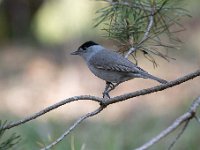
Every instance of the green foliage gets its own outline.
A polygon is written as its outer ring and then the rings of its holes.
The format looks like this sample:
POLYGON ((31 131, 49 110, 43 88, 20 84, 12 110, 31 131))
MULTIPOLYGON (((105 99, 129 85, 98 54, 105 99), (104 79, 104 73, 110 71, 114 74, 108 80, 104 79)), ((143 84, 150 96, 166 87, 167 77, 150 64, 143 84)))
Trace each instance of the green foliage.
POLYGON ((3 127, 6 126, 7 122, 5 121, 6 122, 2 122, 0 119, 0 150, 6 150, 10 149, 14 147, 19 143, 21 139, 20 136, 15 133, 11 134, 10 136, 5 139, 4 136, 6 136, 5 134, 6 130, 2 130, 3 127))
MULTIPOLYGON (((182 42, 175 36, 177 32, 184 30, 184 28, 179 21, 190 14, 184 8, 179 8, 180 4, 180 1, 168 0, 119 0, 111 1, 103 0, 109 3, 109 5, 97 11, 98 16, 95 20, 95 27, 103 24, 102 30, 106 31, 105 32, 105 36, 118 42, 120 47, 120 52, 124 53, 133 47, 144 54, 144 56, 152 62, 156 67, 156 63, 153 57, 153 55, 159 56, 169 61, 169 57, 165 54, 159 52, 160 47, 169 48, 176 48, 182 42)), ((133 56, 136 58, 136 50, 133 56)))

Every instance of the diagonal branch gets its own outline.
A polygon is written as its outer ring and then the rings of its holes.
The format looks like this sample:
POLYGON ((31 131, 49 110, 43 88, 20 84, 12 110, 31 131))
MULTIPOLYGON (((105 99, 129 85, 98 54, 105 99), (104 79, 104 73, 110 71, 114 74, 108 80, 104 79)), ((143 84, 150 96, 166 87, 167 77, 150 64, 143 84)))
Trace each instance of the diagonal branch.
POLYGON ((111 104, 127 100, 131 98, 137 97, 142 95, 146 95, 152 93, 164 90, 168 88, 173 87, 187 81, 192 79, 198 76, 200 76, 200 70, 198 70, 194 72, 179 78, 170 82, 169 83, 160 85, 145 89, 140 90, 130 93, 114 97, 109 99, 96 97, 95 96, 85 95, 77 96, 66 99, 48 107, 23 119, 9 124, 3 127, 2 130, 4 130, 9 129, 35 119, 65 104, 68 103, 81 100, 89 100, 94 101, 100 103, 100 105, 107 106, 111 104))
POLYGON ((63 134, 52 143, 44 148, 40 149, 43 150, 48 150, 60 142, 69 134, 71 134, 69 133, 75 129, 75 127, 76 127, 83 121, 90 117, 91 117, 99 113, 105 108, 104 106, 100 106, 99 108, 94 111, 88 113, 82 116, 71 126, 70 127, 70 128, 66 130, 63 134))
POLYGON ((200 118, 197 116, 195 116, 196 121, 200 124, 200 118))
POLYGON ((61 101, 46 108, 23 119, 9 124, 3 127, 2 130, 4 130, 9 129, 14 127, 25 123, 35 119, 59 107, 68 103, 81 100, 89 100, 101 103, 103 99, 98 97, 87 95, 83 95, 81 96, 77 96, 66 99, 61 101))
POLYGON ((190 119, 189 119, 187 120, 186 120, 184 125, 180 132, 178 134, 175 138, 170 145, 167 150, 171 150, 172 148, 181 136, 183 134, 187 127, 190 121, 190 119))
POLYGON ((175 120, 169 127, 164 130, 158 135, 140 147, 135 149, 136 150, 145 150, 149 148, 158 142, 172 132, 176 129, 182 124, 185 122, 189 121, 193 118, 194 118, 198 107, 200 106, 200 97, 198 97, 193 103, 190 108, 189 111, 184 114, 175 120))
MULTIPOLYGON (((64 100, 48 107, 38 112, 19 121, 14 122, 8 125, 6 125, 0 130, 6 130, 25 123, 43 115, 46 113, 51 111, 67 103, 68 103, 80 100, 89 100, 94 101, 99 103, 100 107, 96 110, 90 113, 86 114, 81 117, 62 135, 56 140, 51 144, 42 150, 48 149, 55 145, 59 142, 63 140, 63 138, 67 136, 73 129, 83 121, 88 118, 93 116, 99 113, 106 107, 111 104, 127 100, 131 98, 156 92, 164 90, 171 87, 175 86, 192 79, 198 76, 200 76, 200 70, 198 70, 194 72, 177 79, 166 84, 164 84, 150 88, 141 90, 134 92, 126 94, 109 99, 86 95, 72 97, 64 100)), ((177 123, 181 119, 187 117, 192 114, 188 112, 179 118, 179 120, 175 122, 177 123)), ((191 111, 196 109, 197 107, 195 102, 191 107, 191 111)), ((163 130, 164 134, 169 134, 168 132, 170 131, 172 127, 171 127, 165 131, 164 132, 163 130)), ((157 139, 162 138, 163 138, 163 134, 158 136, 157 139)), ((157 142, 154 138, 153 142, 157 142)), ((152 142, 149 144, 152 145, 152 142)), ((181 121, 180 124, 182 123, 181 121)), ((174 126, 177 124, 173 125, 174 126)), ((141 150, 143 149, 138 149, 141 150)))
POLYGON ((108 105, 110 104, 119 102, 127 100, 131 98, 137 97, 139 96, 146 95, 152 93, 159 92, 157 91, 162 91, 171 87, 173 87, 177 85, 181 84, 198 76, 200 76, 200 70, 198 70, 194 72, 179 78, 175 80, 171 81, 166 84, 163 84, 149 88, 140 90, 130 93, 114 97, 106 101, 104 101, 104 105, 108 105))

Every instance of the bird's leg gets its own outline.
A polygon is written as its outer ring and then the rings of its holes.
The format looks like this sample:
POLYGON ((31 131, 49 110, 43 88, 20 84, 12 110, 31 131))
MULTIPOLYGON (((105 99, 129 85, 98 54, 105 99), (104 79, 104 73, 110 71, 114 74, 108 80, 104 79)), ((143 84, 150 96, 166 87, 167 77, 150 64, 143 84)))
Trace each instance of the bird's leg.
POLYGON ((110 82, 106 82, 106 86, 104 91, 103 94, 103 99, 106 95, 109 99, 110 98, 109 93, 111 91, 115 89, 121 82, 119 82, 115 84, 114 84, 110 82))
POLYGON ((110 98, 109 93, 111 88, 112 89, 114 86, 114 84, 110 82, 106 81, 106 85, 105 89, 103 93, 103 98, 105 98, 105 96, 109 98, 110 98), (110 89, 109 90, 109 88, 110 88, 110 89))
POLYGON ((111 82, 107 83, 109 84, 109 88, 112 89, 115 87, 115 86, 116 85, 111 82))
POLYGON ((112 86, 109 86, 112 88, 108 89, 107 93, 108 91, 108 93, 113 90, 121 83, 123 82, 119 82, 115 84, 112 84, 112 86))

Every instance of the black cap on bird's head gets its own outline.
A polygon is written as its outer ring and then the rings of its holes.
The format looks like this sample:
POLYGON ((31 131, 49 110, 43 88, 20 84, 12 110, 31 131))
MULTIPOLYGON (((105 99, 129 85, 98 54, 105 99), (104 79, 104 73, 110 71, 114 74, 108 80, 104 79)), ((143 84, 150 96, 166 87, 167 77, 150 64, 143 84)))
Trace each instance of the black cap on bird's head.
POLYGON ((98 45, 100 45, 92 41, 88 41, 86 42, 79 47, 79 50, 81 48, 85 50, 86 49, 91 46, 98 45))
POLYGON ((98 45, 100 45, 92 41, 88 41, 84 43, 77 49, 79 50, 76 51, 71 53, 72 55, 76 55, 80 54, 80 50, 82 52, 83 51, 90 47, 91 46, 98 45))

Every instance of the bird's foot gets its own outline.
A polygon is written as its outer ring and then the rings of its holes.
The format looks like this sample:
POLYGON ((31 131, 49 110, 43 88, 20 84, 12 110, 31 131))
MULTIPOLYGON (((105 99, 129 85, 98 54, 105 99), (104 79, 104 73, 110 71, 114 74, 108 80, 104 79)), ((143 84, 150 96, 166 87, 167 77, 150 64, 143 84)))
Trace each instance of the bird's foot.
POLYGON ((103 98, 109 98, 110 100, 110 96, 108 91, 104 91, 103 94, 103 98))
POLYGON ((115 88, 115 84, 114 84, 110 82, 108 83, 110 88, 110 89, 114 89, 115 88))

